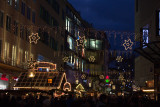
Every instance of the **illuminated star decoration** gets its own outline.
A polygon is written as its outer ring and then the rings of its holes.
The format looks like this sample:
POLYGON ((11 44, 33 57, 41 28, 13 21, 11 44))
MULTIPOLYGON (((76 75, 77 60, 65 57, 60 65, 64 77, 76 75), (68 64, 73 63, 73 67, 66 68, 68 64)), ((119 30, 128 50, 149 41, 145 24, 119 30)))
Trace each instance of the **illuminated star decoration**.
POLYGON ((127 39, 129 40, 125 40, 125 44, 124 42, 123 45, 125 47, 125 51, 126 50, 130 49, 131 50, 133 45, 133 41, 132 43, 131 39, 127 39))
POLYGON ((91 57, 87 59, 89 59, 89 62, 94 62, 95 61, 95 57, 93 56, 89 56, 91 57))
POLYGON ((26 61, 28 62, 28 68, 32 68, 30 69, 34 68, 34 63, 37 61, 33 60, 33 59, 32 57, 30 61, 26 61))
POLYGON ((83 79, 87 78, 86 77, 86 75, 84 74, 80 77, 83 79))
POLYGON ((28 42, 32 43, 32 42, 36 44, 37 44, 37 42, 40 38, 38 35, 38 33, 34 33, 36 34, 32 33, 29 37, 29 39, 30 41, 28 42))
POLYGON ((69 60, 69 58, 68 57, 64 57, 62 60, 65 62, 68 62, 69 60))
POLYGON ((104 79, 104 75, 100 75, 99 77, 100 79, 104 79))
POLYGON ((123 58, 121 56, 117 56, 116 60, 118 61, 116 62, 122 62, 123 58))
POLYGON ((77 44, 77 46, 81 46, 84 47, 86 41, 87 42, 86 38, 85 40, 85 36, 81 37, 79 35, 79 39, 76 40, 77 44))
POLYGON ((60 71, 64 71, 63 67, 60 67, 60 71))

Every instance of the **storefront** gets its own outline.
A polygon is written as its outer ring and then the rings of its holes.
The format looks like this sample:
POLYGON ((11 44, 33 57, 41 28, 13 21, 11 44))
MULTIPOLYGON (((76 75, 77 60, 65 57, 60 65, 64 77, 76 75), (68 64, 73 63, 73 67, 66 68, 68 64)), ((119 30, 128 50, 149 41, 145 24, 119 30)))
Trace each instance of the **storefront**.
POLYGON ((9 85, 9 75, 8 75, 1 73, 0 74, 0 90, 4 90, 8 89, 9 85))

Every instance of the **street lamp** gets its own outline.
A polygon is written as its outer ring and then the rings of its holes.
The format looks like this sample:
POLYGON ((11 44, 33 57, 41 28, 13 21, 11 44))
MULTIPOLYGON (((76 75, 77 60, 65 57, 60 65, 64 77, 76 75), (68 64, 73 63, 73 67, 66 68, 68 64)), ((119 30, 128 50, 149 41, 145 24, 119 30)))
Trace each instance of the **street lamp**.
POLYGON ((31 90, 32 88, 32 81, 35 76, 34 69, 29 69, 28 77, 31 78, 31 90))

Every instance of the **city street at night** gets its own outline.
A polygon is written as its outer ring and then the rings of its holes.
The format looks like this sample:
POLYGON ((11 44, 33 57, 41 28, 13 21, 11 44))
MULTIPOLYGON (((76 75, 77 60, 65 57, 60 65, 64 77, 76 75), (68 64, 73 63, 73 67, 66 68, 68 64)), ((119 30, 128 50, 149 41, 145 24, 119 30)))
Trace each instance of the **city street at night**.
POLYGON ((13 107, 11 106, 20 107, 160 107, 160 0, 0 0, 0 106, 13 107))

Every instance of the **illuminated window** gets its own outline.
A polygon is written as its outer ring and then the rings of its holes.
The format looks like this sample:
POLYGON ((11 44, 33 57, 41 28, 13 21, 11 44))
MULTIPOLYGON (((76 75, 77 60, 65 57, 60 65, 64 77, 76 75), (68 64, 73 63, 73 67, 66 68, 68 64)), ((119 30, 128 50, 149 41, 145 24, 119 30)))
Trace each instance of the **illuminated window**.
POLYGON ((12 65, 15 66, 17 58, 16 55, 17 55, 16 52, 16 46, 13 45, 12 48, 12 65))
POLYGON ((8 4, 11 5, 12 5, 12 0, 7 0, 8 4))
POLYGON ((7 60, 9 57, 9 52, 10 46, 9 48, 9 43, 5 42, 5 43, 4 56, 4 60, 7 60))
POLYGON ((71 33, 72 23, 70 18, 66 17, 66 30, 71 33))
MULTIPOLYGON (((148 34, 149 30, 147 29, 143 29, 143 44, 146 45, 144 44, 149 42, 148 38, 148 34)), ((143 48, 146 48, 148 46, 143 46, 143 48)))
POLYGON ((28 51, 25 51, 25 62, 29 61, 28 60, 28 51))
POLYGON ((15 0, 15 9, 18 10, 19 8, 19 0, 15 0))
POLYGON ((19 48, 19 63, 22 63, 23 61, 23 49, 19 48))
POLYGON ((74 48, 74 41, 72 37, 68 36, 67 41, 69 45, 69 49, 73 50, 74 48))
POLYGON ((52 84, 50 83, 52 83, 52 79, 48 79, 48 83, 52 84))
POLYGON ((93 39, 90 39, 89 43, 90 42, 89 44, 87 41, 86 46, 86 47, 92 49, 101 50, 102 48, 102 41, 93 39), (89 46, 90 43, 90 48, 89 46))

